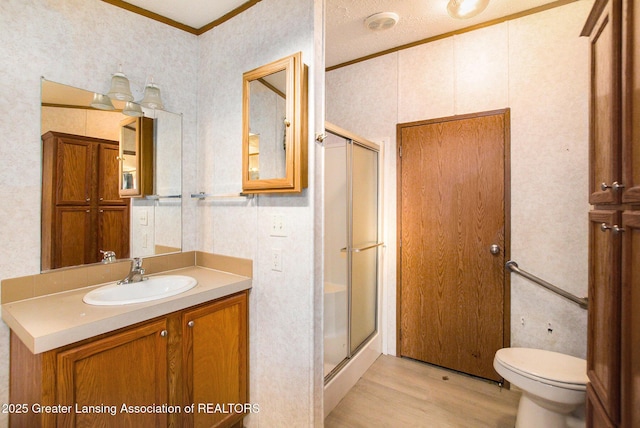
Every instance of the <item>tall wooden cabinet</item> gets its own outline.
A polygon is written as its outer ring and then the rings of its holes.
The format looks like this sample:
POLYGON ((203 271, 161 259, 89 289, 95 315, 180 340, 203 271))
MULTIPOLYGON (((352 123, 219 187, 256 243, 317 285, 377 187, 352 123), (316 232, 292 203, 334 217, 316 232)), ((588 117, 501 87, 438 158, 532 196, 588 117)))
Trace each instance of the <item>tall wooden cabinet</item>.
POLYGON ((118 177, 119 173, 119 143, 114 141, 54 132, 48 132, 42 136, 43 147, 42 198, 42 270, 96 262, 101 259, 100 249, 114 251, 119 259, 129 257, 129 201, 119 197, 118 177))
POLYGON ((640 4, 633 0, 596 0, 582 34, 589 37, 591 43, 590 192, 589 200, 593 207, 589 215, 589 300, 587 369, 590 382, 587 392, 587 426, 592 427, 617 427, 630 428, 640 426, 640 31, 636 24, 640 23, 640 4))

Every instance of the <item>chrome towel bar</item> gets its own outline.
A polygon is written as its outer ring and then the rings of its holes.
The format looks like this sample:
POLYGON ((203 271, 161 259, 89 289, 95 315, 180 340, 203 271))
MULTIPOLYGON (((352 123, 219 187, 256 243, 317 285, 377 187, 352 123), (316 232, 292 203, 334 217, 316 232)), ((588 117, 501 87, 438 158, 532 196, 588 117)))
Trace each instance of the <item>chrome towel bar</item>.
POLYGON ((246 199, 252 199, 254 196, 254 194, 235 193, 219 194, 207 194, 203 192, 198 193, 192 193, 190 198, 201 199, 199 200, 208 199, 239 199, 237 198, 246 199))
POLYGON ((584 309, 588 309, 588 298, 586 297, 580 298, 564 290, 559 288, 552 284, 519 268, 517 262, 510 260, 506 262, 505 267, 510 271, 518 274, 567 299, 577 304, 584 309))

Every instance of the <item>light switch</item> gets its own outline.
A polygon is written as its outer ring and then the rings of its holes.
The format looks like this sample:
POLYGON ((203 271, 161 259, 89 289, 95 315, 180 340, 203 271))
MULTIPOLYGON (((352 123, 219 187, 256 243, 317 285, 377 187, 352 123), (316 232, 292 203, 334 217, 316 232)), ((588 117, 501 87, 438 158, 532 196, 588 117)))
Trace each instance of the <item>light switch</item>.
POLYGON ((286 226, 284 216, 281 214, 273 214, 272 217, 270 236, 285 237, 287 236, 286 230, 286 226))

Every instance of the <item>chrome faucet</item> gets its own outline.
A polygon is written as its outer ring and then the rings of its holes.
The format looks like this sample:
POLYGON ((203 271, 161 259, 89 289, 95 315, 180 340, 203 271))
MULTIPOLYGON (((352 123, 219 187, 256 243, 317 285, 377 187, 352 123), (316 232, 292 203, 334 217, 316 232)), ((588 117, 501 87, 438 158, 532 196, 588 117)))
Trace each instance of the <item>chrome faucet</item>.
POLYGON ((132 261, 131 269, 128 275, 123 279, 117 282, 118 285, 123 284, 127 284, 136 282, 140 282, 144 280, 143 273, 144 275, 145 271, 142 267, 142 258, 134 258, 132 261))

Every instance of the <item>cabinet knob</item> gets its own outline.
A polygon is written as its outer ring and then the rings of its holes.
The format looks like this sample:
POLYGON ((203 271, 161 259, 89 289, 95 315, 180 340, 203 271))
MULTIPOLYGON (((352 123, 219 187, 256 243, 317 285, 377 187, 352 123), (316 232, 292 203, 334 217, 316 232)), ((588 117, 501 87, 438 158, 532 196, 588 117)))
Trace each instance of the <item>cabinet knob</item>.
POLYGON ((163 330, 160 332, 160 336, 162 337, 166 337, 168 334, 167 330, 163 330))
POLYGON ((611 229, 612 233, 617 234, 625 232, 624 228, 622 228, 617 225, 610 226, 605 223, 601 223, 601 224, 600 228, 602 232, 605 232, 611 229))
POLYGON ((192 320, 188 322, 187 325, 187 326, 192 328, 195 324, 196 323, 192 320))
POLYGON ((88 197, 84 200, 87 202, 91 201, 90 200, 90 198, 88 197))
POLYGON ((600 185, 602 191, 606 191, 608 189, 619 190, 624 188, 625 187, 624 185, 619 183, 616 181, 615 181, 610 185, 608 185, 604 182, 601 183, 601 187, 600 185))

